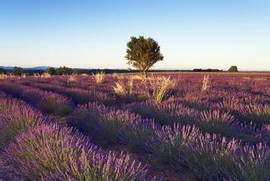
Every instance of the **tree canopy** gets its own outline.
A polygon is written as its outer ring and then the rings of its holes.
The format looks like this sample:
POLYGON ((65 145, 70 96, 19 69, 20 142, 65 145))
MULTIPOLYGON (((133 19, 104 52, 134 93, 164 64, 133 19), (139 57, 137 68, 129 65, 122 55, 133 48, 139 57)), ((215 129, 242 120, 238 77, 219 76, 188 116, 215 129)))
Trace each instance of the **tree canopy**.
POLYGON ((158 61, 163 60, 163 56, 160 52, 160 47, 156 41, 154 39, 150 38, 145 39, 142 35, 137 38, 138 37, 131 37, 131 39, 127 44, 126 56, 125 56, 128 60, 128 64, 133 66, 134 67, 139 69, 142 73, 145 78, 147 75, 147 71, 158 61))
POLYGON ((20 76, 23 74, 23 68, 19 67, 14 67, 12 71, 13 75, 20 76))
POLYGON ((57 73, 55 68, 51 67, 49 67, 45 70, 44 71, 44 72, 49 74, 52 75, 56 75, 56 73, 57 73))
POLYGON ((57 75, 68 75, 72 74, 73 70, 70 68, 63 66, 64 67, 60 67, 57 69, 56 70, 57 75))
POLYGON ((227 70, 230 72, 238 72, 238 70, 237 66, 232 66, 227 70))
POLYGON ((0 69, 0 74, 4 74, 5 73, 5 69, 1 68, 0 69))

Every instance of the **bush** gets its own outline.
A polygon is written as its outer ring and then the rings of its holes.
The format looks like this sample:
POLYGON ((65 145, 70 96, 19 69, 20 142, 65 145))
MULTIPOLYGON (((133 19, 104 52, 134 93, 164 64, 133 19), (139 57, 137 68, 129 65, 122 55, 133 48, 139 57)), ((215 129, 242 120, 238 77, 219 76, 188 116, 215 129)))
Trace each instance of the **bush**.
POLYGON ((233 116, 228 113, 219 111, 220 110, 212 110, 208 111, 205 111, 201 112, 199 122, 197 122, 198 127, 204 132, 211 133, 223 134, 224 135, 231 136, 233 132, 233 127, 230 126, 234 120, 234 116, 233 116))
POLYGON ((230 180, 234 175, 230 175, 234 170, 234 155, 239 146, 234 140, 229 142, 224 137, 220 138, 216 135, 211 136, 209 135, 199 135, 195 141, 188 145, 180 151, 179 160, 179 167, 184 164, 190 168, 200 179, 215 180, 219 180, 226 179, 230 180))
POLYGON ((179 154, 180 150, 186 146, 187 144, 191 144, 198 136, 200 132, 199 129, 194 126, 182 126, 176 123, 172 129, 170 126, 164 126, 160 129, 156 129, 151 141, 148 144, 155 157, 158 161, 175 169, 175 165, 178 165, 177 161, 179 154))
POLYGON ((52 113, 57 115, 60 116, 65 116, 69 114, 72 110, 72 108, 70 100, 67 98, 58 94, 50 92, 42 92, 42 98, 40 101, 38 106, 39 106, 41 110, 47 113, 52 114, 52 113))
POLYGON ((18 76, 24 75, 23 74, 23 69, 20 67, 14 67, 12 71, 12 74, 18 76))
POLYGON ((94 135, 98 142, 104 145, 108 145, 114 143, 120 142, 116 139, 125 131, 126 125, 131 125, 131 124, 140 120, 140 117, 136 115, 126 111, 114 110, 109 110, 104 114, 100 114, 100 118, 99 119, 96 123, 97 123, 95 127, 94 128, 94 135))
POLYGON ((36 111, 30 106, 22 101, 21 101, 14 99, 0 99, 0 147, 6 144, 10 139, 14 137, 21 132, 26 130, 36 125, 40 125, 44 122, 49 122, 49 119, 45 117, 40 113, 36 111))
POLYGON ((42 125, 31 129, 19 135, 4 151, 4 170, 8 172, 13 171, 19 176, 24 179, 39 180, 143 180, 147 178, 147 170, 141 163, 131 160, 130 156, 122 153, 116 154, 113 152, 105 152, 89 142, 87 139, 77 132, 67 127, 60 128, 54 124, 52 125, 42 125))
POLYGON ((177 82, 169 77, 158 77, 154 78, 150 79, 150 96, 156 101, 160 103, 161 102, 166 98, 168 97, 171 90, 171 89, 175 87, 176 83, 177 82))
POLYGON ((128 147, 130 151, 138 153, 139 152, 148 152, 150 151, 148 145, 147 147, 147 142, 154 134, 154 130, 157 129, 158 126, 155 124, 153 120, 149 120, 147 119, 145 120, 138 120, 125 125, 123 130, 121 130, 120 135, 119 133, 118 138, 121 144, 123 144, 127 147, 128 147))
POLYGON ((237 66, 231 66, 228 70, 228 72, 238 72, 238 70, 237 66))
POLYGON ((93 76, 94 81, 98 84, 104 82, 105 76, 105 72, 99 72, 95 74, 92 74, 93 76))
POLYGON ((240 109, 240 116, 239 123, 246 126, 250 129, 255 130, 259 130, 261 129, 263 125, 270 124, 270 110, 268 106, 258 105, 246 105, 240 109))
POLYGON ((56 75, 56 69, 52 67, 48 67, 48 68, 44 70, 44 73, 51 75, 56 75))
POLYGON ((193 170, 200 179, 215 180, 254 180, 263 181, 268 179, 270 175, 269 171, 270 167, 270 156, 269 147, 261 143, 253 146, 247 145, 242 146, 240 143, 233 140, 228 142, 225 137, 220 137, 216 135, 210 135, 201 135, 196 139, 197 140, 180 151, 179 160, 179 164, 183 161, 186 166, 193 170))

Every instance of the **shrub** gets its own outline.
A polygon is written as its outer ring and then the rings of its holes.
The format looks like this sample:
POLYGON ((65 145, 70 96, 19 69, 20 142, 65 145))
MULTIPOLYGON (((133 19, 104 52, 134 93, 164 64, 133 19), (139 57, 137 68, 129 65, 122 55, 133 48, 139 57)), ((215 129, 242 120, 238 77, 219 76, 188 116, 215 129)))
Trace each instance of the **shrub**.
POLYGON ((151 140, 148 144, 155 156, 156 159, 160 162, 173 168, 174 168, 177 163, 177 159, 179 155, 179 151, 188 144, 189 144, 195 140, 199 134, 200 133, 199 129, 192 125, 192 126, 182 126, 178 124, 174 124, 173 128, 169 126, 164 126, 160 129, 156 129, 154 134, 151 140))
POLYGON ((41 78, 50 78, 52 76, 50 75, 54 75, 47 72, 44 72, 41 76, 41 78))
POLYGON ((23 73, 23 68, 19 67, 14 67, 12 71, 12 74, 17 76, 21 76, 23 73))
POLYGON ((210 86, 209 75, 204 75, 202 83, 202 87, 201 91, 205 91, 209 90, 210 86))
POLYGON ((258 144, 252 146, 248 145, 247 145, 241 148, 241 152, 235 156, 234 160, 235 168, 235 177, 239 180, 255 180, 262 181, 266 180, 270 178, 270 171, 269 173, 270 167, 270 149, 267 145, 260 143, 258 144))
POLYGON ((180 151, 179 160, 179 168, 183 164, 187 166, 201 179, 215 180, 219 180, 231 178, 231 173, 234 169, 233 164, 234 166, 234 155, 239 146, 234 140, 228 142, 225 137, 220 138, 216 135, 199 135, 195 141, 185 147, 180 151))
POLYGON ((67 79, 67 84, 75 83, 77 80, 77 76, 73 74, 74 75, 69 75, 67 79))
POLYGON ((238 72, 238 70, 237 66, 231 66, 228 70, 228 72, 238 72))
POLYGON ((4 164, 9 167, 5 167, 6 171, 13 171, 18 175, 25 179, 44 180, 127 180, 141 180, 146 179, 147 170, 141 163, 131 160, 130 156, 122 153, 118 154, 111 152, 106 153, 94 145, 90 143, 87 139, 77 132, 67 127, 60 128, 56 124, 52 125, 43 125, 31 129, 19 135, 4 151, 4 164))
POLYGON ((221 112, 218 110, 211 110, 209 111, 205 111, 201 112, 200 116, 200 120, 197 124, 200 129, 205 132, 212 133, 224 134, 229 136, 232 134, 233 130, 232 126, 231 128, 230 126, 234 120, 234 116, 230 115, 230 114, 225 112, 221 112))
POLYGON ((105 76, 105 72, 99 72, 95 74, 92 74, 93 76, 94 81, 98 84, 104 82, 105 76))
POLYGON ((241 115, 240 116, 239 123, 249 127, 249 129, 255 129, 253 130, 261 129, 264 124, 270 124, 270 110, 268 106, 258 105, 247 105, 243 107, 240 110, 241 115))
POLYGON ((8 98, 8 95, 4 92, 0 90, 0 99, 4 98, 8 98))
POLYGON ((70 115, 67 122, 68 122, 68 125, 73 126, 77 128, 85 134, 87 135, 91 135, 93 131, 95 126, 100 118, 101 113, 102 114, 105 114, 107 110, 104 105, 99 105, 95 103, 87 103, 89 104, 79 105, 77 106, 73 112, 72 115, 70 115))
POLYGON ((65 116, 69 114, 72 110, 72 108, 70 100, 67 98, 58 94, 50 92, 42 92, 42 98, 39 103, 39 105, 42 111, 43 111, 50 114, 53 113, 60 116, 65 116))
POLYGON ((137 120, 124 125, 124 127, 118 135, 119 142, 129 148, 130 151, 135 152, 149 152, 149 147, 146 145, 148 140, 154 135, 154 130, 157 129, 158 126, 155 124, 153 120, 144 119, 142 120, 137 120))
POLYGON ((74 113, 69 119, 68 123, 75 126, 87 134, 89 134, 94 137, 97 142, 105 146, 118 143, 123 142, 123 138, 120 138, 121 136, 132 124, 141 120, 142 119, 138 116, 129 112, 115 109, 109 109, 104 106, 90 103, 86 105, 80 106, 76 109, 74 113))
POLYGON ((121 144, 127 146, 130 150, 134 152, 145 151, 145 143, 148 138, 153 134, 153 129, 156 127, 152 120, 144 120, 139 116, 133 113, 116 109, 107 108, 104 106, 93 103, 78 106, 68 120, 69 125, 75 126, 86 134, 94 138, 95 141, 104 146, 109 146, 121 144))
POLYGON ((136 115, 126 111, 116 110, 109 110, 104 114, 100 114, 99 120, 96 122, 96 126, 94 128, 94 135, 98 142, 103 145, 108 145, 112 143, 116 144, 114 143, 120 142, 116 139, 125 131, 125 128, 136 122, 140 120, 140 117, 136 115))
POLYGON ((173 124, 172 117, 163 110, 162 109, 158 109, 158 105, 154 103, 147 101, 148 102, 134 103, 130 104, 125 107, 130 111, 140 115, 144 118, 151 119, 153 119, 158 123, 162 125, 169 124, 173 124))
POLYGON ((32 127, 36 125, 39 125, 44 122, 49 122, 49 119, 45 117, 40 113, 34 110, 32 107, 25 103, 21 101, 14 99, 0 99, 0 147, 7 143, 10 139, 14 137, 19 133, 32 127))
POLYGON ((259 180, 263 181, 269 179, 270 157, 269 147, 261 143, 253 146, 247 145, 242 146, 242 145, 234 140, 228 142, 225 137, 220 137, 216 135, 207 135, 200 135, 196 140, 180 151, 179 160, 179 164, 183 161, 186 166, 193 170, 200 179, 215 180, 259 180))
POLYGON ((45 69, 43 74, 45 78, 46 77, 50 77, 52 75, 56 75, 56 69, 52 67, 49 67, 45 69))
POLYGON ((163 112, 163 114, 168 114, 166 115, 170 116, 168 123, 171 125, 174 123, 181 123, 179 124, 184 125, 188 124, 191 125, 195 123, 197 120, 199 116, 199 112, 197 110, 190 108, 187 107, 181 104, 170 103, 166 104, 162 103, 164 104, 157 104, 158 113, 159 112, 163 112))
POLYGON ((133 81, 133 79, 125 79, 123 80, 119 80, 116 82, 114 87, 113 88, 115 93, 118 95, 122 96, 129 95, 133 93, 134 86, 133 81))
POLYGON ((1 80, 5 79, 9 76, 4 74, 5 73, 0 73, 0 80, 1 80))
POLYGON ((156 78, 152 78, 154 79, 150 80, 150 94, 154 100, 158 102, 162 102, 167 96, 168 98, 169 92, 170 94, 171 89, 175 87, 176 83, 174 80, 169 77, 158 77, 156 78))

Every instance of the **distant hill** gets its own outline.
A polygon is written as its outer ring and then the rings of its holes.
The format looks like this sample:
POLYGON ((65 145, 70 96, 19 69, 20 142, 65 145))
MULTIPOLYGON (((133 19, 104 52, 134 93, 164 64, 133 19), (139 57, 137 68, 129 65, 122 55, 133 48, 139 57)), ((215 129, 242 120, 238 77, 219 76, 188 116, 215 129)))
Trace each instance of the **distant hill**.
POLYGON ((44 70, 48 68, 48 66, 38 66, 36 67, 28 68, 24 68, 22 69, 29 70, 44 70))
POLYGON ((13 70, 14 66, 0 66, 0 68, 1 68, 5 70, 13 70))
MULTIPOLYGON (((36 71, 34 70, 39 71, 40 71, 44 70, 48 68, 48 66, 37 66, 37 67, 23 68, 25 70, 29 70, 36 71)), ((15 66, 0 66, 0 68, 4 68, 2 69, 9 71, 13 70, 15 66)))

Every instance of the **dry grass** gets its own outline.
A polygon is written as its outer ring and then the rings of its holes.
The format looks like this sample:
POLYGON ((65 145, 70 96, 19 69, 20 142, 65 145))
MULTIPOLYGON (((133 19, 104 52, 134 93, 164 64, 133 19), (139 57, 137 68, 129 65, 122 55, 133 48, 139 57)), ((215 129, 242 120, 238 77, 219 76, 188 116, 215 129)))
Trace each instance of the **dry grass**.
POLYGON ((8 76, 9 75, 1 74, 0 75, 0 80, 3 79, 7 78, 8 76))
POLYGON ((156 77, 152 76, 149 80, 151 92, 151 96, 154 100, 158 102, 162 102, 172 88, 173 89, 176 85, 176 81, 170 77, 156 77))
POLYGON ((133 93, 134 88, 133 79, 124 79, 122 80, 118 80, 113 88, 115 93, 118 95, 128 95, 133 93))
POLYGON ((205 74, 202 82, 202 87, 201 91, 203 92, 208 90, 210 87, 210 85, 209 74, 206 75, 205 74))
POLYGON ((45 72, 40 76, 43 78, 48 78, 52 76, 48 73, 46 72, 45 72))
POLYGON ((93 78, 96 84, 97 83, 98 84, 104 82, 105 78, 105 72, 99 72, 95 74, 91 74, 93 75, 93 78))
POLYGON ((77 76, 75 75, 70 75, 67 80, 67 83, 73 83, 77 81, 77 76))

